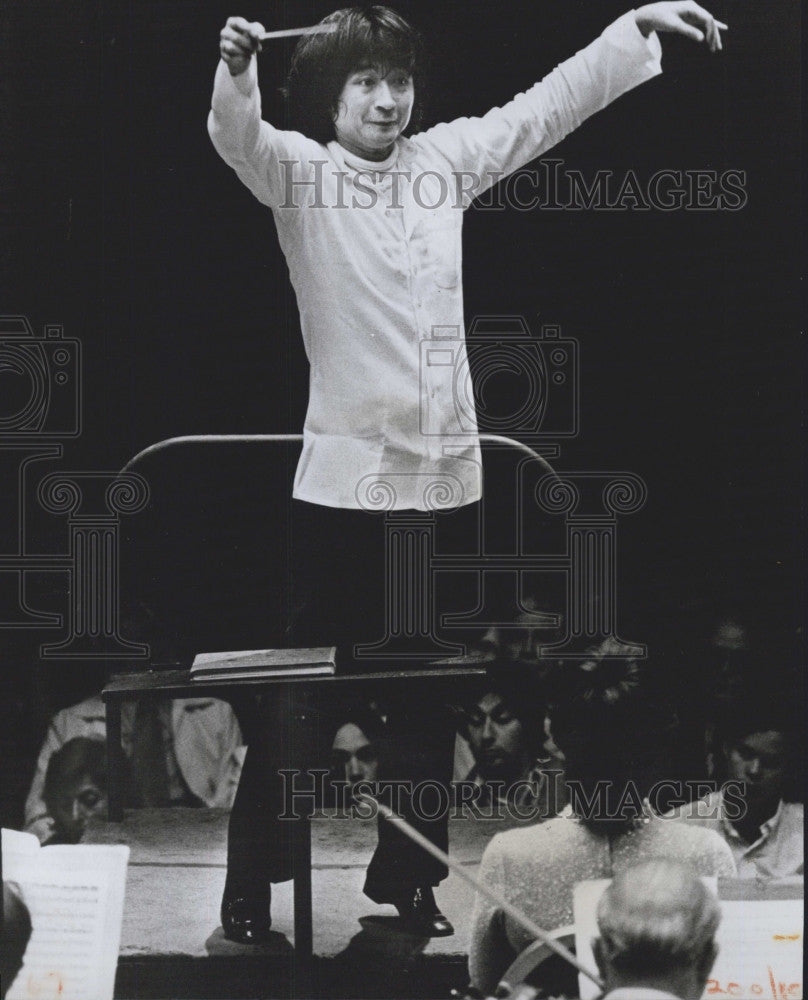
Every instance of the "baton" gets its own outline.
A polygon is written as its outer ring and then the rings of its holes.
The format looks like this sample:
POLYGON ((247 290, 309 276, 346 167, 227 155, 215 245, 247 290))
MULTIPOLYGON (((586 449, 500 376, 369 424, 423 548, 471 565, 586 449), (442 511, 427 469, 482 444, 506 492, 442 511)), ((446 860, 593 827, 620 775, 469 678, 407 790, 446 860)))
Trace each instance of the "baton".
POLYGON ((446 866, 480 893, 494 903, 536 939, 540 941, 597 985, 600 990, 604 989, 603 982, 568 949, 517 909, 501 895, 473 877, 418 831, 397 815, 388 807, 371 796, 364 793, 356 793, 354 798, 368 805, 374 805, 383 818, 398 828, 408 837, 446 866))
POLYGON ((262 42, 275 39, 308 35, 331 33, 336 30, 336 25, 332 24, 325 24, 308 27, 303 27, 279 30, 267 32, 260 36, 259 40, 262 42))

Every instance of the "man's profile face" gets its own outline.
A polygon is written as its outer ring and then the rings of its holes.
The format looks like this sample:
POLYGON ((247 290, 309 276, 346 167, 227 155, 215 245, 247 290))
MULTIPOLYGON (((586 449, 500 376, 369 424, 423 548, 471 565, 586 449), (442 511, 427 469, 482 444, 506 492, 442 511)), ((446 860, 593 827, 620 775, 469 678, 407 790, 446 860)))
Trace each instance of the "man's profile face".
POLYGON ((406 70, 367 65, 349 74, 338 100, 334 123, 337 140, 348 151, 368 160, 382 160, 389 154, 395 141, 409 123, 414 100, 414 88, 412 78, 406 70))
POLYGON ((336 733, 332 746, 332 753, 335 769, 339 771, 339 778, 349 783, 352 787, 360 781, 375 781, 378 770, 378 750, 368 739, 360 728, 352 723, 345 723, 336 733))
POLYGON ((522 769, 523 757, 523 725, 499 693, 486 693, 467 713, 467 734, 480 775, 487 780, 496 778, 509 779, 517 776, 522 769))
POLYGON ((771 805, 773 812, 780 799, 786 774, 787 758, 785 737, 783 733, 773 730, 752 733, 724 747, 727 761, 727 775, 730 780, 746 782, 746 802, 751 808, 771 805))

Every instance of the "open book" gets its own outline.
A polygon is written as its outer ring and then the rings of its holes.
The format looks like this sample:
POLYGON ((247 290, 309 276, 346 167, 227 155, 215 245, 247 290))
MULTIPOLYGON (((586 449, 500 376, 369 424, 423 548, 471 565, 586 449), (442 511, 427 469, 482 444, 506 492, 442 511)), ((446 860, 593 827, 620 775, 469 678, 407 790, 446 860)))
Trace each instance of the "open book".
POLYGON ((112 1000, 119 951, 129 847, 122 845, 57 845, 41 847, 36 837, 30 834, 2 829, 2 878, 17 885, 31 916, 32 931, 21 969, 7 993, 7 1000, 29 1000, 32 996, 45 1000, 112 1000))
POLYGON ((222 680, 269 677, 331 675, 335 673, 336 647, 319 647, 321 648, 276 649, 207 653, 198 654, 191 665, 190 675, 192 680, 222 680))

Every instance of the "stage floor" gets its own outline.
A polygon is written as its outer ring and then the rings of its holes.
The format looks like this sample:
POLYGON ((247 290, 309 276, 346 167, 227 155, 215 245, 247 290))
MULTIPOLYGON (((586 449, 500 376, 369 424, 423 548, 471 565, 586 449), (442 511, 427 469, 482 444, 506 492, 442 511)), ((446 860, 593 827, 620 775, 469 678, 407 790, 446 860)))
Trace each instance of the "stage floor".
MULTIPOLYGON (((218 910, 224 883, 227 816, 223 811, 190 809, 128 811, 123 823, 97 823, 89 832, 89 841, 130 845, 130 855, 116 997, 203 996, 189 981, 201 978, 214 990, 204 996, 286 996, 289 988, 278 977, 275 991, 257 971, 259 982, 236 986, 231 972, 226 975, 231 992, 218 994, 210 978, 215 969, 259 968, 289 961, 294 948, 292 882, 273 886, 273 938, 266 946, 244 947, 223 939, 218 910)), ((365 871, 376 841, 376 822, 318 817, 312 821, 312 877, 314 952, 323 968, 355 972, 363 965, 373 980, 372 970, 394 980, 396 970, 412 977, 415 965, 432 968, 441 982, 464 984, 474 891, 453 872, 437 891, 438 902, 457 930, 453 937, 425 939, 405 933, 392 906, 378 906, 361 894, 365 871)), ((506 827, 499 821, 455 820, 450 822, 450 853, 472 874, 476 874, 485 845, 494 833, 506 827)), ((319 991, 322 996, 364 995, 357 986, 339 992, 334 984, 322 983, 319 991)), ((424 985, 408 990, 401 984, 400 995, 417 995, 424 985)))

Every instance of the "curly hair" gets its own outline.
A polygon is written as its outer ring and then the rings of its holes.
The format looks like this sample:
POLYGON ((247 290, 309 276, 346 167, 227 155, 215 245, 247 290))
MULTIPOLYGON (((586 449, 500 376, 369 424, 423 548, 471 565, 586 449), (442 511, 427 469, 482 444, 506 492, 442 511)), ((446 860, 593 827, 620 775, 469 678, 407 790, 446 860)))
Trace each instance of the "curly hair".
POLYGON ((319 23, 336 26, 331 32, 303 36, 293 54, 286 92, 289 101, 290 127, 319 142, 326 143, 335 138, 334 121, 339 98, 348 76, 357 69, 368 65, 406 70, 413 78, 415 101, 407 133, 415 132, 420 126, 426 92, 426 61, 424 47, 419 33, 395 11, 388 7, 376 5, 364 5, 336 10, 319 23))
MULTIPOLYGON (((620 655, 620 645, 611 638, 591 649, 578 661, 559 663, 550 685, 553 690, 550 711, 552 735, 566 757, 566 777, 589 796, 605 781, 619 800, 621 790, 635 789, 645 795, 659 778, 666 777, 678 728, 678 717, 665 692, 659 689, 656 677, 646 661, 620 655)), ((627 807, 613 820, 631 822, 631 808, 627 807)), ((592 816, 593 825, 601 825, 602 816, 592 816)))

